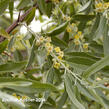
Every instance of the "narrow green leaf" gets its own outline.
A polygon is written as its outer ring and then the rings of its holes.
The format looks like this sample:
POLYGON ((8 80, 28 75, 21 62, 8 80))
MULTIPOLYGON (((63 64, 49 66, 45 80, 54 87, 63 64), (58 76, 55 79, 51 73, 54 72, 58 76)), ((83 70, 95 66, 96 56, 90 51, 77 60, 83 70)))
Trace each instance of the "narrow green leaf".
POLYGON ((9 10, 12 23, 13 21, 13 16, 14 4, 14 0, 11 0, 9 3, 9 10))
MULTIPOLYGON (((54 76, 54 69, 52 68, 51 67, 47 73, 47 77, 46 82, 49 83, 53 84, 54 76)), ((50 92, 48 90, 46 93, 45 91, 44 98, 47 99, 48 99, 48 98, 50 94, 50 92)))
POLYGON ((83 65, 88 65, 89 66, 95 63, 96 61, 92 59, 85 57, 78 56, 74 56, 70 58, 71 57, 69 57, 65 59, 69 62, 70 62, 83 65))
POLYGON ((109 36, 108 32, 109 28, 108 24, 106 24, 104 30, 104 41, 103 39, 104 43, 103 45, 104 49, 104 55, 108 55, 109 53, 109 36))
POLYGON ((57 109, 61 109, 65 103, 68 97, 68 95, 65 89, 64 92, 59 101, 58 102, 57 109))
POLYGON ((78 14, 74 16, 73 15, 73 20, 81 21, 85 22, 83 21, 88 21, 94 19, 95 17, 95 15, 88 15, 78 14))
POLYGON ((25 20, 28 26, 30 24, 33 19, 34 19, 35 15, 36 8, 34 7, 31 11, 27 16, 25 19, 25 20))
POLYGON ((41 49, 43 50, 36 51, 36 55, 38 64, 40 67, 41 69, 42 67, 45 63, 46 61, 45 62, 46 58, 46 54, 45 56, 46 52, 46 50, 45 49, 41 49))
POLYGON ((83 72, 83 77, 86 78, 87 78, 91 75, 95 73, 103 68, 108 65, 109 65, 109 56, 107 56, 105 57, 91 66, 87 69, 85 69, 87 70, 83 72))
POLYGON ((56 87, 53 86, 53 85, 45 83, 41 83, 36 81, 24 79, 17 78, 5 77, 1 77, 0 80, 0 84, 1 88, 7 88, 12 89, 16 91, 18 91, 24 93, 34 93, 38 92, 51 91, 57 91, 56 87))
POLYGON ((14 72, 19 71, 24 68, 27 62, 23 61, 24 62, 19 62, 17 63, 13 62, 9 62, 5 64, 0 65, 0 71, 1 73, 6 72, 14 72))
POLYGON ((33 62, 35 57, 35 53, 34 49, 35 51, 36 40, 34 40, 31 50, 28 60, 26 68, 27 68, 32 65, 33 62))
POLYGON ((8 47, 8 48, 10 51, 13 46, 15 42, 15 38, 17 37, 13 36, 9 42, 8 47))
POLYGON ((66 41, 64 42, 69 43, 69 34, 66 30, 63 37, 63 41, 66 41))
POLYGON ((73 92, 72 86, 73 87, 72 83, 69 78, 67 74, 65 76, 65 82, 66 90, 70 99, 72 102, 73 103, 74 103, 77 108, 80 109, 81 106, 81 109, 85 109, 85 108, 77 99, 74 93, 73 92))
POLYGON ((23 59, 23 57, 20 51, 16 49, 14 53, 14 58, 16 62, 22 61, 23 59))
POLYGON ((22 9, 28 6, 29 4, 30 6, 32 2, 30 1, 32 0, 25 0, 27 1, 23 0, 20 0, 20 2, 17 7, 17 9, 22 9))
POLYGON ((97 100, 98 98, 99 103, 105 108, 103 109, 108 109, 108 107, 105 103, 104 101, 100 96, 100 94, 99 96, 95 89, 89 89, 89 91, 92 95, 93 93, 93 95, 97 100))
POLYGON ((94 98, 91 94, 87 89, 88 88, 86 88, 82 85, 78 83, 77 82, 77 86, 79 90, 81 93, 82 94, 88 98, 90 99, 98 102, 98 100, 94 98))
POLYGON ((60 47, 60 48, 64 48, 68 47, 68 46, 66 42, 62 40, 57 37, 53 36, 55 37, 51 37, 52 41, 53 44, 60 47))
POLYGON ((107 22, 107 20, 103 14, 100 19, 100 22, 98 28, 95 33, 94 36, 94 40, 98 40, 97 39, 103 36, 105 28, 105 26, 107 22))
POLYGON ((92 35, 95 34, 96 31, 99 25, 100 20, 100 16, 101 15, 97 14, 96 18, 93 24, 90 32, 88 38, 90 39, 88 40, 93 40, 94 36, 92 35))
POLYGON ((54 36, 59 34, 65 30, 67 26, 68 22, 66 22, 58 26, 54 29, 51 31, 47 33, 45 33, 49 36, 54 36))
POLYGON ((93 1, 89 0, 84 6, 80 8, 79 12, 83 12, 89 8, 92 2, 93 1))
POLYGON ((45 0, 37 0, 38 5, 42 13, 48 16, 49 18, 52 12, 52 3, 48 2, 50 3, 46 3, 45 0))
POLYGON ((66 55, 64 56, 67 56, 71 58, 75 56, 80 57, 89 58, 93 60, 100 60, 100 58, 96 56, 89 52, 69 52, 64 54, 66 55))

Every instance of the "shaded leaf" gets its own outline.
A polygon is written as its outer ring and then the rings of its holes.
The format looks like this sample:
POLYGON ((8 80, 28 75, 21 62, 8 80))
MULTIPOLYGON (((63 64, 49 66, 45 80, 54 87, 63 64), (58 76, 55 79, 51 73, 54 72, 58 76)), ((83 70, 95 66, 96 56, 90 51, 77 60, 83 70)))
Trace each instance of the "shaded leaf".
POLYGON ((14 4, 14 0, 11 0, 9 3, 9 10, 12 23, 13 21, 13 16, 14 4))
POLYGON ((70 99, 72 102, 72 104, 73 102, 78 109, 81 107, 81 109, 85 109, 85 108, 77 99, 74 93, 73 92, 72 86, 73 87, 72 83, 69 78, 67 74, 65 76, 65 82, 66 90, 70 99))
POLYGON ((30 24, 33 19, 34 19, 35 15, 36 8, 35 7, 33 8, 32 9, 25 19, 28 26, 30 24))
POLYGON ((83 6, 82 6, 80 10, 79 11, 79 12, 83 12, 89 8, 91 4, 92 1, 90 0, 83 6))
POLYGON ((20 2, 17 7, 17 9, 22 9, 26 7, 33 2, 30 1, 32 0, 26 0, 26 3, 25 0, 20 0, 20 2))
POLYGON ((91 66, 87 69, 85 69, 87 70, 83 72, 83 77, 86 78, 87 78, 91 75, 95 73, 103 68, 108 65, 109 65, 109 56, 107 56, 105 57, 91 66))
POLYGON ((19 71, 24 68, 27 62, 25 61, 21 62, 17 62, 19 63, 12 62, 9 62, 5 64, 0 65, 0 71, 1 73, 6 72, 14 72, 19 71))
POLYGON ((67 26, 68 22, 66 22, 58 26, 54 29, 51 31, 47 33, 45 33, 49 36, 54 36, 59 34, 65 30, 67 26))
POLYGON ((2 28, 0 28, 0 35, 6 38, 10 39, 11 38, 9 34, 2 28))
POLYGON ((24 93, 33 93, 47 91, 57 91, 56 87, 52 86, 54 85, 42 83, 36 81, 24 79, 17 78, 5 77, 1 77, 0 80, 0 86, 3 88, 7 88, 12 89, 16 91, 18 91, 24 93))

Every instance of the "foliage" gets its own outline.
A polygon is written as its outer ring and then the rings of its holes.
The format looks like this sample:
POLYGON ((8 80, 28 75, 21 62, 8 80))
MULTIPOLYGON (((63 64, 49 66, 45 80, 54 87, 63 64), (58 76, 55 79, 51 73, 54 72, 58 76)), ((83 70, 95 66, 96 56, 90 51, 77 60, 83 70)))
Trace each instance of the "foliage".
POLYGON ((109 109, 109 48, 109 4, 108 0, 56 0, 0 0, 0 109, 109 109), (38 20, 41 22, 47 21, 43 18, 45 16, 51 19, 45 24, 46 28, 42 28, 40 32, 34 32, 29 26, 33 20, 38 20), (20 29, 23 25, 27 30, 27 34, 22 34, 20 29), (18 18, 15 23, 14 13, 19 13, 18 18), (35 14, 39 11, 39 15, 35 14), (24 13, 21 17, 21 12, 24 13), (36 100, 43 99, 40 101, 36 100))

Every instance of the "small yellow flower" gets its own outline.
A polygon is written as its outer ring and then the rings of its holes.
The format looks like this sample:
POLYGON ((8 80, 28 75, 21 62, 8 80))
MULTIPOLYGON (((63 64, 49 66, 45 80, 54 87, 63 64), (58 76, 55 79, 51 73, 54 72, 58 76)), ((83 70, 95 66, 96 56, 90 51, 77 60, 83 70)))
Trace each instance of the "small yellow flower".
POLYGON ((39 39, 39 40, 42 44, 44 41, 44 37, 42 35, 39 39))
POLYGON ((96 8, 100 8, 104 6, 103 5, 102 3, 99 3, 95 5, 96 8))
POLYGON ((15 47, 12 47, 10 51, 13 52, 15 51, 15 47))
POLYGON ((17 96, 17 99, 20 100, 22 98, 19 96, 17 96))
POLYGON ((53 50, 53 46, 49 46, 47 49, 48 53, 52 52, 53 50))
POLYGON ((62 60, 62 56, 58 56, 58 59, 61 60, 62 60))
POLYGON ((63 19, 66 20, 67 20, 67 18, 64 14, 63 19))
POLYGON ((73 37, 78 40, 80 36, 77 34, 73 37))
POLYGON ((75 23, 73 23, 70 25, 74 28, 75 27, 75 23))
POLYGON ((102 12, 106 9, 108 9, 108 5, 109 4, 105 3, 104 4, 100 2, 101 3, 98 3, 95 5, 97 13, 98 12, 102 12))
POLYGON ((75 45, 79 45, 80 43, 80 41, 76 39, 74 41, 75 45))
POLYGON ((54 68, 59 69, 60 65, 60 63, 56 62, 54 64, 54 68))
POLYGON ((86 49, 88 48, 88 43, 84 43, 86 44, 83 44, 83 48, 86 49))
POLYGON ((22 96, 22 100, 25 100, 27 97, 28 96, 22 96))
POLYGON ((106 3, 104 3, 103 8, 106 9, 108 8, 108 4, 106 3))
POLYGON ((61 51, 59 47, 57 47, 55 48, 53 49, 58 53, 61 51))
POLYGON ((70 21, 71 19, 71 17, 67 17, 67 20, 70 21))
POLYGON ((71 33, 70 32, 73 30, 69 27, 67 27, 67 32, 71 33))
POLYGON ((109 2, 107 2, 108 7, 109 9, 109 2))
POLYGON ((17 97, 16 93, 11 94, 15 97, 17 97))
POLYGON ((63 57, 64 56, 64 52, 62 51, 60 51, 59 54, 59 56, 63 57))
POLYGON ((50 47, 51 45, 48 41, 45 45, 45 47, 50 47))
POLYGON ((51 42, 51 37, 47 37, 46 40, 47 42, 51 42))

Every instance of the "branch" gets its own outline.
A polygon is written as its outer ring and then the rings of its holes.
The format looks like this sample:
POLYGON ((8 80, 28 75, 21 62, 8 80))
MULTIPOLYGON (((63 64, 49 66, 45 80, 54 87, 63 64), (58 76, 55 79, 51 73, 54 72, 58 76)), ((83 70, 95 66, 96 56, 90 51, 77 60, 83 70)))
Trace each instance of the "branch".
MULTIPOLYGON (((17 21, 16 21, 6 29, 6 31, 8 34, 12 32, 19 24, 21 22, 23 22, 26 17, 35 6, 37 8, 38 7, 36 3, 35 5, 26 11, 23 15, 19 17, 17 21)), ((0 42, 4 41, 6 38, 2 36, 0 36, 0 42)))
MULTIPOLYGON (((32 7, 25 12, 21 17, 19 17, 17 21, 16 21, 6 29, 6 31, 8 34, 12 32, 19 24, 19 23, 23 22, 26 17, 35 6, 37 9, 38 5, 36 4, 34 4, 33 7, 32 7)), ((0 43, 6 39, 5 37, 1 36, 0 37, 0 43)), ((46 4, 47 3, 51 2, 51 0, 45 0, 46 4)))

